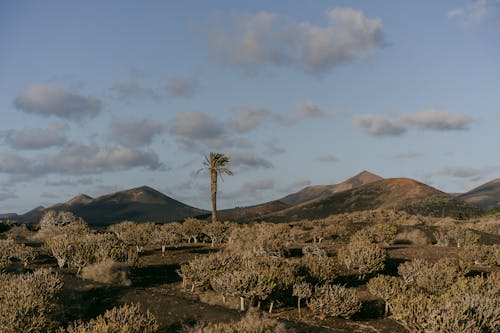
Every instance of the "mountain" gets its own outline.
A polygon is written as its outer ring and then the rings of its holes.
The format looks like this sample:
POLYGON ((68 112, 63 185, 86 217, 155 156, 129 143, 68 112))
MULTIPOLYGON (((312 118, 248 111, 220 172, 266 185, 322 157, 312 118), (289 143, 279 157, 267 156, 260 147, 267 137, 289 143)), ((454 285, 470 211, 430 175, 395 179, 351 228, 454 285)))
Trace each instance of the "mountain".
POLYGON ((352 177, 341 183, 332 185, 319 185, 309 186, 295 193, 288 195, 278 200, 291 206, 297 205, 312 200, 322 197, 330 196, 331 195, 377 181, 381 180, 384 178, 366 171, 362 171, 362 172, 352 177))
POLYGON ((218 211, 217 215, 219 220, 226 221, 234 221, 243 222, 252 220, 268 214, 286 209, 291 206, 278 200, 269 202, 253 206, 243 207, 236 207, 236 208, 218 211))
POLYGON ((207 214, 207 211, 192 207, 171 198, 152 188, 145 186, 113 193, 94 198, 81 194, 64 203, 57 204, 47 208, 29 212, 28 216, 24 215, 20 217, 23 222, 33 223, 38 221, 45 211, 50 210, 54 210, 69 211, 83 218, 87 223, 95 225, 106 225, 120 222, 126 220, 130 220, 138 222, 144 222, 148 221, 161 222, 180 220, 190 217, 207 214))
POLYGON ((262 220, 277 222, 289 220, 312 219, 324 218, 330 215, 358 211, 376 209, 385 209, 402 210, 412 214, 419 214, 429 216, 453 216, 460 217, 481 215, 481 209, 455 197, 424 184, 408 178, 393 178, 380 180, 351 189, 309 201, 290 208, 263 216, 262 220))
POLYGON ((469 203, 479 206, 485 209, 500 208, 500 178, 497 178, 478 187, 473 189, 470 191, 465 193, 458 196, 460 199, 464 200, 469 203))
POLYGON ((18 214, 14 213, 3 213, 1 214, 0 215, 0 220, 14 220, 18 218, 18 214))

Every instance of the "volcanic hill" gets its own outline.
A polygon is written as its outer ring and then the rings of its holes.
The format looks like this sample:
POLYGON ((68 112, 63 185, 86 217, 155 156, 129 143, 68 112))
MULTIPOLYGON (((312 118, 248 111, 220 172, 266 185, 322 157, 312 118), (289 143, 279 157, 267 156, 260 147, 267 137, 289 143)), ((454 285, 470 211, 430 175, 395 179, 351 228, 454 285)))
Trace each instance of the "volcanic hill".
POLYGON ((412 214, 419 214, 427 216, 453 216, 457 217, 474 216, 481 214, 482 210, 478 207, 470 204, 451 195, 414 180, 406 178, 393 178, 380 180, 351 189, 313 200, 294 206, 284 210, 263 216, 263 220, 274 222, 324 218, 330 215, 358 211, 376 209, 383 209, 402 210, 412 214))

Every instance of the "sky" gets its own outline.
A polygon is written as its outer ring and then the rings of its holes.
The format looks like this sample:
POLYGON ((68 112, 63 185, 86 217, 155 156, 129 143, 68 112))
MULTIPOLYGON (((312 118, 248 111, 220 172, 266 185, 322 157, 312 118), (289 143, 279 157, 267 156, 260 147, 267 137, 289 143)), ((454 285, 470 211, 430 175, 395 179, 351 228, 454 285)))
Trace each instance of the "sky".
POLYGON ((218 208, 252 205, 279 198, 309 185, 338 183, 364 170, 386 177, 410 177, 447 192, 463 192, 500 176, 500 27, 500 1, 325 1, 321 0, 285 1, 12 1, 0 1, 0 213, 23 213, 33 208, 63 202, 80 193, 94 196, 145 185, 150 186, 184 203, 201 208, 210 208, 209 175, 202 170, 203 156, 213 151, 229 155, 234 176, 225 176, 219 184, 218 208))

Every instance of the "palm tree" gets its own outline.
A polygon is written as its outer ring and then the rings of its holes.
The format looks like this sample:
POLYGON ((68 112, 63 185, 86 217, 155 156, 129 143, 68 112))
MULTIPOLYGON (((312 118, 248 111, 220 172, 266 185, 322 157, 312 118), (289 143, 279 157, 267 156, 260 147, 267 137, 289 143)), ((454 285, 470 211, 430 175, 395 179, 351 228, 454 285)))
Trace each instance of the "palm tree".
POLYGON ((217 220, 216 196, 217 192, 217 176, 220 175, 222 180, 222 174, 233 175, 232 171, 227 168, 230 160, 229 156, 220 153, 210 152, 210 156, 205 156, 205 160, 203 164, 210 173, 211 179, 211 191, 212 213, 212 222, 216 222, 217 220))

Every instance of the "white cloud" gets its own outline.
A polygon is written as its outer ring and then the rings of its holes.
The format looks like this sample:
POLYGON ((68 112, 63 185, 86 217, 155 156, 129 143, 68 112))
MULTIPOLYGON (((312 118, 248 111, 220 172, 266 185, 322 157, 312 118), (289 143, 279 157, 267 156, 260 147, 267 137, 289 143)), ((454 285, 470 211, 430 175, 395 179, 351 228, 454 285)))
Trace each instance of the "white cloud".
POLYGON ((110 123, 111 137, 114 141, 122 145, 130 147, 137 147, 151 144, 154 138, 164 132, 165 126, 159 122, 147 118, 141 119, 130 119, 122 120, 116 117, 113 117, 110 123))
POLYGON ((12 148, 18 150, 34 150, 47 148, 57 146, 61 146, 67 142, 66 132, 68 131, 69 127, 66 123, 52 122, 48 128, 36 128, 16 130, 8 130, 4 138, 5 143, 12 148))
POLYGON ((134 82, 121 82, 115 84, 111 87, 111 91, 115 94, 117 98, 125 101, 129 102, 133 99, 140 99, 145 98, 147 99, 158 100, 162 98, 162 95, 158 92, 155 89, 143 86, 138 83, 134 82))
POLYGON ((338 162, 339 160, 336 156, 329 154, 325 155, 323 155, 318 157, 317 160, 321 162, 338 162))
POLYGON ((26 87, 16 98, 14 104, 17 109, 27 113, 31 113, 43 116, 54 116, 70 120, 80 121, 85 118, 89 118, 94 117, 102 111, 102 104, 99 99, 88 96, 84 96, 70 92, 63 88, 47 84, 33 84, 26 87))
POLYGON ((479 24, 483 22, 490 13, 494 10, 493 6, 498 5, 499 1, 495 0, 475 0, 468 5, 464 7, 456 8, 448 11, 447 15, 449 18, 461 20, 466 27, 479 24))
POLYGON ((225 130, 223 124, 218 122, 214 117, 206 113, 198 112, 182 112, 175 115, 171 121, 171 125, 169 131, 173 135, 189 139, 202 140, 220 138, 225 134, 225 130))
POLYGON ((238 167, 242 167, 251 169, 262 168, 272 168, 273 166, 271 162, 264 158, 254 154, 250 153, 229 153, 231 166, 238 167))
POLYGON ((302 102, 297 104, 296 110, 299 115, 299 116, 308 117, 324 117, 325 115, 320 109, 318 105, 316 103, 310 102, 302 102))
POLYGON ((474 121, 471 117, 465 114, 433 109, 427 109, 413 113, 402 114, 396 117, 392 117, 381 115, 359 115, 354 117, 354 121, 355 125, 369 135, 374 136, 399 136, 411 129, 430 131, 447 131, 468 130, 470 126, 474 121))
POLYGON ((407 129, 400 125, 395 121, 389 118, 384 116, 372 115, 359 115, 354 117, 354 121, 355 125, 367 134, 373 136, 398 136, 404 134, 407 129))
POLYGON ((400 122, 410 127, 413 127, 424 130, 435 130, 439 131, 460 130, 465 130, 469 129, 469 125, 473 122, 472 118, 465 114, 459 113, 454 113, 442 110, 431 109, 427 109, 411 114, 405 114, 401 116, 400 122))
POLYGON ((462 167, 446 167, 439 172, 440 175, 448 176, 452 177, 461 178, 480 178, 491 173, 496 171, 500 169, 500 166, 489 166, 480 168, 462 167))
POLYGON ((89 145, 73 142, 64 146, 60 151, 50 154, 41 154, 33 158, 27 158, 15 153, 3 153, 0 162, 0 173, 5 173, 19 180, 26 180, 51 174, 64 175, 72 175, 95 174, 112 171, 126 170, 138 167, 145 167, 151 170, 157 170, 163 166, 159 161, 157 154, 151 150, 145 150, 129 148, 120 145, 112 147, 101 147, 94 144, 89 145))
POLYGON ((235 14, 233 24, 230 28, 225 29, 221 28, 212 32, 209 37, 209 46, 216 59, 224 65, 235 66, 242 68, 247 71, 255 71, 262 67, 271 66, 291 66, 307 73, 315 75, 321 75, 330 71, 339 64, 356 60, 365 57, 377 48, 383 47, 382 28, 382 21, 377 18, 367 18, 362 12, 347 8, 336 8, 326 12, 327 23, 323 27, 306 21, 297 23, 288 23, 276 14, 264 11, 251 15, 235 14))
POLYGON ((168 78, 167 90, 168 94, 172 97, 181 97, 188 98, 193 97, 199 88, 199 83, 198 79, 194 78, 185 78, 173 76, 168 78))

